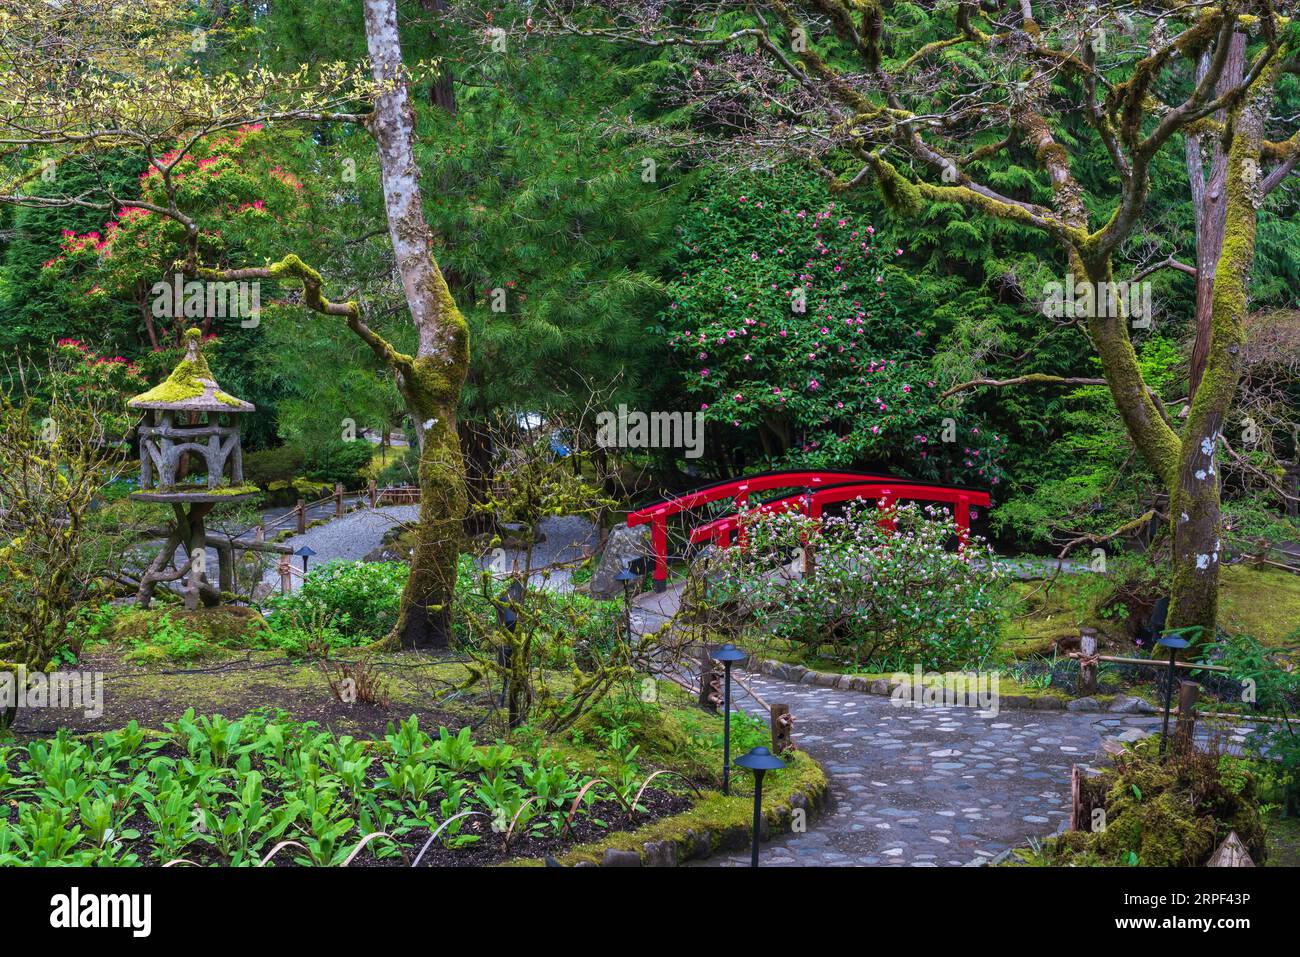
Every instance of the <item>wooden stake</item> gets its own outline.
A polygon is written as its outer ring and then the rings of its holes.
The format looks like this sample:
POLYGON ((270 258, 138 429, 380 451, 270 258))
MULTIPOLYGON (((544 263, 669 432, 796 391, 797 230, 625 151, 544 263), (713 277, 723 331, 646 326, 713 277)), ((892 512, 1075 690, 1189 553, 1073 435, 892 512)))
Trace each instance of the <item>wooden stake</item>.
POLYGON ((1185 754, 1194 747, 1194 737, 1196 718, 1196 703, 1200 686, 1194 682, 1183 680, 1179 686, 1178 716, 1174 737, 1175 750, 1185 754))
POLYGON ((1080 695, 1089 696, 1096 694, 1098 690, 1097 657, 1098 641, 1096 631, 1090 628, 1080 628, 1080 695))
POLYGON ((344 513, 344 499, 343 495, 344 489, 342 482, 336 482, 334 491, 335 505, 335 513, 336 517, 341 517, 344 513))
POLYGON ((305 500, 300 498, 297 502, 296 508, 297 530, 297 534, 304 534, 306 530, 306 505, 305 500))
POLYGON ((783 703, 774 703, 770 710, 770 723, 772 742, 772 753, 780 755, 794 748, 792 737, 793 718, 789 706, 783 703))

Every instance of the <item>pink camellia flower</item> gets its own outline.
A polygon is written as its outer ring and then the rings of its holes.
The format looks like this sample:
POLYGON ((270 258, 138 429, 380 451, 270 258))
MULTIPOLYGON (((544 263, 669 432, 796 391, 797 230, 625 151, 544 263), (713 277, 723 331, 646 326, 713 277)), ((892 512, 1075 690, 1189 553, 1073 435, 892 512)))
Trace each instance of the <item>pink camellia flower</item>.
POLYGON ((910 393, 911 387, 908 385, 904 385, 901 390, 905 393, 910 393))
POLYGON ((733 401, 739 402, 743 401, 743 395, 737 392, 733 397, 733 401))
POLYGON ((743 360, 747 362, 752 360, 751 359, 751 355, 750 354, 746 354, 743 356, 743 360))
POLYGON ((779 335, 782 337, 786 337, 787 335, 787 331, 783 329, 779 331, 779 335))
POLYGON ((708 410, 710 406, 706 403, 702 403, 700 407, 701 411, 708 410))
POLYGON ((879 432, 879 427, 873 425, 871 429, 872 433, 874 434, 878 434, 879 432))
POLYGON ((808 388, 811 390, 817 390, 819 387, 819 382, 815 379, 809 380, 808 388))
POLYGON ((703 369, 699 372, 701 377, 706 377, 710 374, 708 369, 703 369))

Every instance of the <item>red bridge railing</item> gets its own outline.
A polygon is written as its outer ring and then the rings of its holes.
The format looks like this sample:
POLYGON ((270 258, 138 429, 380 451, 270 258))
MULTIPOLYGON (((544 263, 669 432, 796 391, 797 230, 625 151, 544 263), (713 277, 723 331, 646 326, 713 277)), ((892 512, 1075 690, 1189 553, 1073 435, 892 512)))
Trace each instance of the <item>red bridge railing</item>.
POLYGON ((804 492, 779 498, 761 505, 748 513, 772 514, 799 509, 814 518, 820 517, 825 506, 858 498, 875 501, 888 508, 901 499, 952 504, 960 548, 969 538, 970 506, 988 507, 991 503, 988 492, 926 483, 874 473, 821 470, 775 472, 715 483, 685 494, 648 505, 629 513, 626 524, 631 528, 649 523, 655 564, 653 575, 656 590, 664 590, 667 578, 667 525, 669 517, 716 501, 731 498, 737 513, 718 518, 691 529, 689 541, 694 545, 708 540, 724 547, 729 545, 753 493, 803 486, 804 492))

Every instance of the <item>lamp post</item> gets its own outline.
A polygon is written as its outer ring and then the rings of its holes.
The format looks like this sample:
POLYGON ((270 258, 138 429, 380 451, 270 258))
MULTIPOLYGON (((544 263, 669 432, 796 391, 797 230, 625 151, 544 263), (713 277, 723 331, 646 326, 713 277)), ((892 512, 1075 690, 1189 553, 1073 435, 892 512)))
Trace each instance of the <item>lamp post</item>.
POLYGON ((1179 649, 1187 648, 1190 643, 1185 639, 1177 635, 1166 635, 1157 640, 1156 644, 1169 649, 1169 662, 1167 676, 1167 682, 1164 699, 1164 710, 1162 732, 1159 753, 1162 758, 1166 751, 1169 719, 1171 706, 1172 691, 1176 669, 1176 656, 1179 649))
POLYGON ((307 570, 309 557, 313 556, 317 553, 309 546, 305 544, 293 553, 302 559, 302 569, 305 578, 307 570))
POLYGON ((630 570, 626 562, 619 572, 613 578, 622 584, 624 598, 626 635, 628 643, 632 643, 630 600, 630 587, 632 582, 636 581, 641 577, 630 570))
POLYGON ((730 731, 731 691, 731 669, 734 662, 743 660, 747 657, 746 653, 736 648, 733 644, 727 643, 711 655, 712 660, 720 662, 724 665, 724 700, 723 705, 724 725, 723 794, 730 795, 730 731))
POLYGON ((762 783, 765 773, 770 770, 778 770, 786 766, 783 760, 770 753, 767 748, 759 746, 736 759, 736 765, 751 770, 754 775, 754 808, 752 830, 751 868, 759 865, 759 846, 761 822, 762 783))

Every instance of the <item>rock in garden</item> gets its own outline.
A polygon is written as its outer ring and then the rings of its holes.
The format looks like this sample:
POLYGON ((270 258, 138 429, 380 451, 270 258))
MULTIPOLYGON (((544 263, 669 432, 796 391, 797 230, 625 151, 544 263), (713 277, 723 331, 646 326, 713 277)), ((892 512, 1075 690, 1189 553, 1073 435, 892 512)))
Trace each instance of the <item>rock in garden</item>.
POLYGON ((1072 700, 1066 705, 1067 710, 1073 711, 1090 712, 1096 712, 1102 710, 1100 703, 1094 698, 1090 697, 1085 697, 1072 700))
POLYGON ((630 528, 621 524, 612 530, 598 566, 589 583, 589 591, 592 597, 602 599, 621 597, 623 593, 623 584, 614 578, 629 562, 649 555, 649 529, 646 525, 630 528))
POLYGON ((635 851, 619 850, 609 847, 603 854, 601 865, 607 867, 641 867, 641 855, 635 851))
POLYGON ((1117 695, 1106 709, 1111 712, 1133 714, 1154 713, 1156 709, 1148 702, 1138 697, 1123 695, 1117 695))

